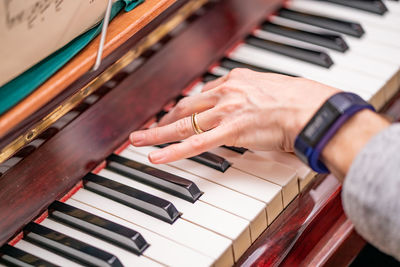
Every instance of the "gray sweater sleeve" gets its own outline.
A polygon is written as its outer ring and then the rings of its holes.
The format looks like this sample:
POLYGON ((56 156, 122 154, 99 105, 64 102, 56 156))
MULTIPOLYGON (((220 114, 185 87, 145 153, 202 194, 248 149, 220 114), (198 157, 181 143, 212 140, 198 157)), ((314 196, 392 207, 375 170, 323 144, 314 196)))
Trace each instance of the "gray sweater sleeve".
POLYGON ((365 239, 382 251, 400 260, 400 123, 392 125, 371 139, 358 155, 352 164, 344 182, 342 194, 342 199, 345 212, 354 225, 359 234, 365 239))

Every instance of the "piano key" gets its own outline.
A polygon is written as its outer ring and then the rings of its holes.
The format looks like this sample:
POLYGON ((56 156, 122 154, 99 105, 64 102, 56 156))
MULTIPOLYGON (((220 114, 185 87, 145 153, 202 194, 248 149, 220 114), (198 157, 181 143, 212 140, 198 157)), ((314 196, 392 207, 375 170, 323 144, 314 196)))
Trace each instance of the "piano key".
MULTIPOLYGON (((350 91, 358 94, 365 99, 378 108, 383 106, 386 101, 385 91, 388 90, 384 84, 391 81, 384 80, 352 70, 350 67, 345 68, 336 64, 332 66, 329 70, 301 62, 278 55, 265 50, 261 50, 255 47, 244 45, 239 45, 229 56, 238 60, 262 66, 272 66, 275 68, 286 69, 294 73, 298 72, 300 76, 314 80, 336 87, 345 91, 350 91)), ((353 65, 355 63, 349 63, 353 65)))
POLYGON ((249 153, 254 153, 269 160, 275 161, 281 163, 294 169, 295 169, 297 174, 299 178, 299 191, 301 192, 308 183, 312 181, 316 174, 312 169, 307 166, 297 158, 294 154, 290 153, 281 152, 275 151, 249 151, 249 153))
POLYGON ((142 227, 133 224, 125 220, 105 212, 72 199, 70 199, 65 202, 70 205, 108 220, 123 226, 127 228, 134 229, 140 232, 151 245, 143 252, 143 255, 148 258, 168 266, 190 266, 194 265, 203 266, 213 265, 214 259, 204 255, 189 248, 148 230, 142 227), (168 248, 168 253, 165 253, 165 248, 168 248))
POLYGON ((56 253, 52 252, 45 248, 43 248, 27 241, 22 239, 17 242, 14 246, 15 247, 36 256, 46 260, 58 266, 79 267, 84 266, 74 261, 68 259, 56 254, 56 253))
MULTIPOLYGON (((110 254, 115 255, 114 257, 120 261, 120 266, 160 266, 160 264, 144 256, 139 256, 129 251, 113 245, 99 238, 93 236, 83 231, 81 231, 48 218, 47 218, 41 222, 40 225, 63 235, 68 236, 80 242, 84 242, 85 243, 93 248, 98 247, 110 254)), ((88 263, 92 266, 102 266, 95 263, 88 263)))
MULTIPOLYGON (((350 35, 352 36, 359 37, 363 36, 364 32, 363 27, 359 23, 343 20, 334 19, 329 17, 321 16, 296 10, 284 8, 278 11, 277 15, 281 17, 293 20, 312 25, 350 35)), ((293 7, 293 3, 290 3, 290 7, 293 7)))
POLYGON ((333 3, 365 11, 381 15, 385 14, 388 10, 384 3, 382 1, 378 0, 367 0, 369 1, 361 0, 354 1, 342 0, 318 0, 320 1, 324 1, 333 3))
MULTIPOLYGON (((349 46, 351 51, 369 58, 374 58, 383 61, 388 61, 392 63, 398 64, 400 57, 395 55, 399 52, 395 48, 388 45, 378 43, 374 40, 369 37, 372 37, 368 34, 361 39, 343 35, 342 37, 346 42, 349 46)), ((277 16, 272 16, 268 19, 275 23, 282 25, 293 27, 304 30, 313 31, 317 31, 329 34, 335 34, 335 32, 320 28, 307 24, 277 16)))
POLYGON ((323 2, 306 0, 296 0, 288 3, 289 8, 304 12, 311 12, 320 16, 327 16, 334 17, 340 20, 350 18, 359 22, 365 30, 365 35, 375 42, 389 45, 396 48, 400 48, 399 40, 400 42, 400 19, 396 18, 387 18, 385 16, 380 19, 373 15, 363 12, 359 12, 347 9, 327 2, 323 2), (373 19, 367 16, 365 15, 370 15, 375 18, 373 19), (385 21, 383 25, 379 24, 385 21))
POLYGON ((384 0, 384 3, 387 7, 389 11, 389 14, 396 14, 396 15, 400 14, 400 7, 399 3, 397 3, 393 1, 384 0))
POLYGON ((73 259, 83 264, 86 264, 100 266, 122 266, 122 265, 118 258, 107 252, 77 240, 59 232, 50 229, 44 226, 30 222, 24 229, 25 236, 24 239, 54 251, 64 257, 73 259))
POLYGON ((204 83, 200 81, 201 82, 198 82, 192 86, 187 90, 184 92, 183 93, 184 96, 189 96, 201 93, 202 91, 202 89, 204 85, 204 83))
POLYGON ((247 151, 249 150, 247 149, 242 147, 226 146, 222 146, 225 148, 241 154, 243 154, 247 151))
POLYGON ((389 12, 383 16, 378 16, 374 14, 353 9, 327 2, 318 1, 300 0, 292 0, 288 5, 289 8, 295 7, 292 5, 296 5, 296 9, 297 11, 300 7, 302 11, 308 12, 312 12, 318 15, 326 16, 331 17, 342 19, 349 19, 355 21, 359 23, 363 26, 367 34, 368 32, 368 27, 378 27, 382 29, 390 31, 394 31, 400 29, 400 25, 398 25, 400 18, 394 13, 389 12), (298 2, 303 2, 303 5, 299 5, 298 2), (329 8, 329 10, 324 10, 324 8, 329 8), (309 5, 310 9, 305 8, 309 5))
MULTIPOLYGON (((343 37, 349 45, 351 53, 356 54, 360 57, 369 58, 382 62, 389 63, 397 67, 400 60, 400 51, 398 51, 394 48, 383 44, 375 43, 370 40, 367 35, 363 39, 359 39, 346 36, 343 37)), ((321 31, 319 28, 305 24, 275 16, 269 18, 272 22, 284 25, 312 31, 321 31)), ((398 69, 396 75, 392 80, 387 82, 387 86, 388 85, 383 93, 385 95, 383 99, 389 100, 397 91, 397 89, 400 85, 399 81, 400 79, 400 74, 398 69)), ((326 30, 321 30, 324 32, 332 33, 330 31, 326 30)), ((373 64, 370 68, 374 68, 373 64)))
MULTIPOLYGON (((222 172, 224 172, 230 167, 230 163, 226 160, 223 158, 213 154, 209 152, 205 152, 198 155, 188 158, 189 159, 222 172)), ((172 143, 168 143, 168 144, 157 145, 157 147, 163 148, 171 144, 172 143)))
POLYGON ((0 248, 0 261, 13 266, 22 266, 26 267, 31 266, 39 266, 48 267, 57 266, 47 261, 29 253, 18 248, 6 244, 1 247, 0 248))
POLYGON ((219 78, 219 76, 208 72, 203 76, 203 82, 206 83, 214 80, 218 78, 219 78))
MULTIPOLYGON (((381 81, 380 87, 384 86, 386 81, 387 81, 399 70, 398 64, 395 64, 384 62, 359 55, 350 50, 346 54, 335 51, 330 51, 330 55, 333 60, 338 67, 348 69, 348 71, 356 72, 362 74, 366 74, 369 76, 377 78, 381 81)), ((287 37, 278 35, 274 33, 267 32, 260 30, 254 32, 254 34, 261 38, 280 42, 286 44, 291 45, 295 45, 301 47, 313 49, 319 49, 324 52, 329 53, 326 49, 313 44, 308 43, 300 41, 287 37)))
POLYGON ((207 180, 180 170, 176 168, 163 164, 154 165, 149 162, 146 154, 159 148, 153 147, 147 147, 144 149, 137 149, 130 145, 129 147, 120 153, 125 157, 130 158, 143 163, 150 164, 154 167, 173 174, 187 178, 196 183, 204 193, 201 197, 201 201, 202 201, 219 208, 243 218, 250 222, 251 237, 253 241, 267 228, 267 219, 265 210, 266 206, 264 203, 214 183, 207 180))
POLYGON ((139 189, 148 193, 170 201, 176 205, 182 213, 181 218, 226 237, 232 240, 233 244, 233 250, 236 261, 242 255, 251 244, 250 230, 248 221, 200 201, 194 203, 190 203, 181 199, 135 181, 106 169, 102 169, 99 173, 101 175, 122 184, 139 189))
POLYGON ((123 204, 131 207, 171 224, 179 217, 179 212, 172 203, 168 201, 134 188, 129 187, 98 175, 90 173, 83 178, 85 188, 99 194, 123 204))
POLYGON ((330 68, 334 63, 328 54, 324 52, 316 50, 312 50, 294 46, 274 41, 259 38, 255 36, 250 36, 246 38, 245 42, 250 45, 256 47, 267 50, 284 55, 289 57, 294 58, 310 63, 321 66, 326 68, 330 68))
MULTIPOLYGON (((283 209, 283 207, 281 187, 277 185, 235 169, 230 168, 224 173, 219 172, 211 168, 208 168, 196 162, 185 159, 184 159, 166 164, 177 168, 184 172, 199 176, 207 180, 241 193, 258 200, 266 203, 266 207, 268 223, 271 223, 283 209)), ((135 151, 141 150, 147 155, 149 151, 149 147, 134 147, 135 151)), ((127 149, 132 150, 131 145, 127 149)))
POLYGON ((253 70, 259 72, 268 72, 286 75, 289 76, 295 76, 293 75, 288 73, 270 69, 264 68, 263 68, 249 64, 248 64, 241 62, 228 58, 224 58, 219 62, 219 66, 228 70, 231 70, 235 68, 245 68, 253 70))
POLYGON ((82 231, 87 232, 95 236, 121 247, 129 250, 139 255, 143 253, 143 252, 149 245, 140 233, 97 216, 76 208, 67 204, 57 201, 56 201, 49 206, 49 216, 53 219, 69 225, 82 231))
MULTIPOLYGON (((71 198, 84 204, 100 210, 127 221, 135 225, 139 226, 173 241, 186 246, 212 258, 219 261, 221 266, 232 266, 234 261, 231 240, 192 223, 178 218, 173 225, 157 219, 153 217, 107 198, 84 189, 79 189, 71 198)), ((151 245, 145 252, 145 253, 153 247, 151 245)))
POLYGON ((264 158, 253 153, 249 153, 247 152, 242 155, 239 154, 224 148, 215 148, 210 151, 216 154, 224 157, 232 162, 232 167, 278 185, 282 187, 282 195, 284 208, 299 194, 298 185, 298 177, 296 171, 292 168, 286 166, 277 162, 271 161, 264 158))
POLYGON ((270 22, 264 22, 261 27, 262 30, 273 33, 288 37, 302 41, 331 49, 338 51, 343 52, 347 51, 349 47, 345 41, 340 35, 336 34, 321 33, 306 31, 290 27, 284 26, 270 22))
POLYGON ((224 172, 229 168, 231 164, 225 159, 214 154, 209 152, 204 152, 200 154, 189 158, 189 159, 197 162, 204 165, 219 171, 224 172))
POLYGON ((195 183, 184 178, 171 174, 141 163, 113 154, 107 158, 107 168, 113 171, 159 189, 173 194, 176 196, 180 197, 193 203, 201 196, 201 192, 195 183))
POLYGON ((345 70, 340 69, 332 66, 330 70, 295 60, 263 50, 243 44, 238 46, 230 55, 231 58, 241 61, 261 66, 272 66, 275 68, 286 69, 300 76, 327 84, 343 90, 353 92, 358 94, 366 100, 372 101, 370 102, 378 107, 381 103, 381 99, 374 101, 373 97, 380 89, 379 85, 368 83, 360 77, 356 78, 357 75, 345 70))

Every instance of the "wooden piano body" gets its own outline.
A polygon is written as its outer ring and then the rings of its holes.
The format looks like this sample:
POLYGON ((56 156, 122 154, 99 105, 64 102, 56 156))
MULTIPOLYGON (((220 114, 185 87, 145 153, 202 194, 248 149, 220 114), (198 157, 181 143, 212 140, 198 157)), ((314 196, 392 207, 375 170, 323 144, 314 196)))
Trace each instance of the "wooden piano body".
MULTIPOLYGON (((2 160, 6 159, 9 152, 27 144, 90 94, 101 91, 108 91, 98 101, 84 110, 71 122, 0 177, 0 245, 17 241, 24 225, 43 216, 47 208, 54 200, 61 199, 77 185, 82 177, 104 161, 106 157, 125 142, 130 132, 143 126, 154 118, 164 107, 179 97, 182 91, 189 86, 269 15, 283 5, 283 0, 232 0, 210 1, 200 13, 195 11, 206 1, 168 0, 161 1, 148 0, 132 13, 119 16, 111 23, 105 51, 105 57, 99 70, 90 72, 97 49, 96 40, 26 100, 0 118, 2 160), (143 63, 130 73, 125 72, 125 67, 144 52, 143 63), (172 30, 184 20, 188 24, 176 35, 171 34, 172 30), (151 53, 145 52, 156 43, 162 44, 161 48, 151 53)), ((331 176, 322 176, 314 179, 253 244, 236 264, 240 266, 311 265, 323 264, 336 266, 345 265, 352 261, 365 243, 355 232, 352 225, 344 215, 340 198, 340 184, 331 176)))

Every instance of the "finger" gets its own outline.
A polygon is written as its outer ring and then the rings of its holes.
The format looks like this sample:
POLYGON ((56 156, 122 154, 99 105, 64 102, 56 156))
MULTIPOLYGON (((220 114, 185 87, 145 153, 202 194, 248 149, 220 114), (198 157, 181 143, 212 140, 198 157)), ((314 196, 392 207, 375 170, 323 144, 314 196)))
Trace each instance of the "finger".
POLYGON ((205 84, 203 88, 202 87, 202 92, 205 92, 210 90, 214 88, 219 86, 228 80, 228 76, 226 75, 219 78, 209 82, 205 84))
MULTIPOLYGON (((192 123, 191 117, 185 117, 173 123, 164 126, 152 128, 145 130, 134 132, 130 135, 131 143, 135 146, 143 146, 161 144, 182 140, 187 138, 195 134, 192 123)), ((216 126, 220 120, 220 118, 216 112, 212 109, 209 110, 196 115, 197 121, 199 126, 201 130, 206 131, 216 126)))
POLYGON ((204 111, 214 107, 218 100, 218 95, 214 93, 202 93, 197 95, 187 97, 178 102, 176 106, 159 121, 158 125, 163 126, 174 122, 182 118, 189 116, 194 113, 200 113, 204 111))
POLYGON ((173 144, 162 149, 154 151, 149 154, 149 160, 153 163, 159 164, 163 163, 167 163, 173 161, 194 156, 204 152, 218 146, 223 145, 225 140, 230 133, 223 127, 219 127, 201 134, 192 136, 186 140, 182 142, 177 144, 173 144))

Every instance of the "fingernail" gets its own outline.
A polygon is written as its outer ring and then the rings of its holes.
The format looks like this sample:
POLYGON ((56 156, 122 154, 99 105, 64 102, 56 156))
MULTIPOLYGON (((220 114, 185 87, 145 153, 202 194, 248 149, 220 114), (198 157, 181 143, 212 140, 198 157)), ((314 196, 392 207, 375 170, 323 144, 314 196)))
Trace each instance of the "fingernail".
POLYGON ((139 132, 135 132, 130 135, 130 140, 133 145, 140 145, 144 143, 145 136, 144 134, 139 132))
POLYGON ((149 158, 152 163, 157 163, 161 162, 165 159, 166 155, 166 152, 161 150, 157 151, 154 151, 149 154, 149 158))

